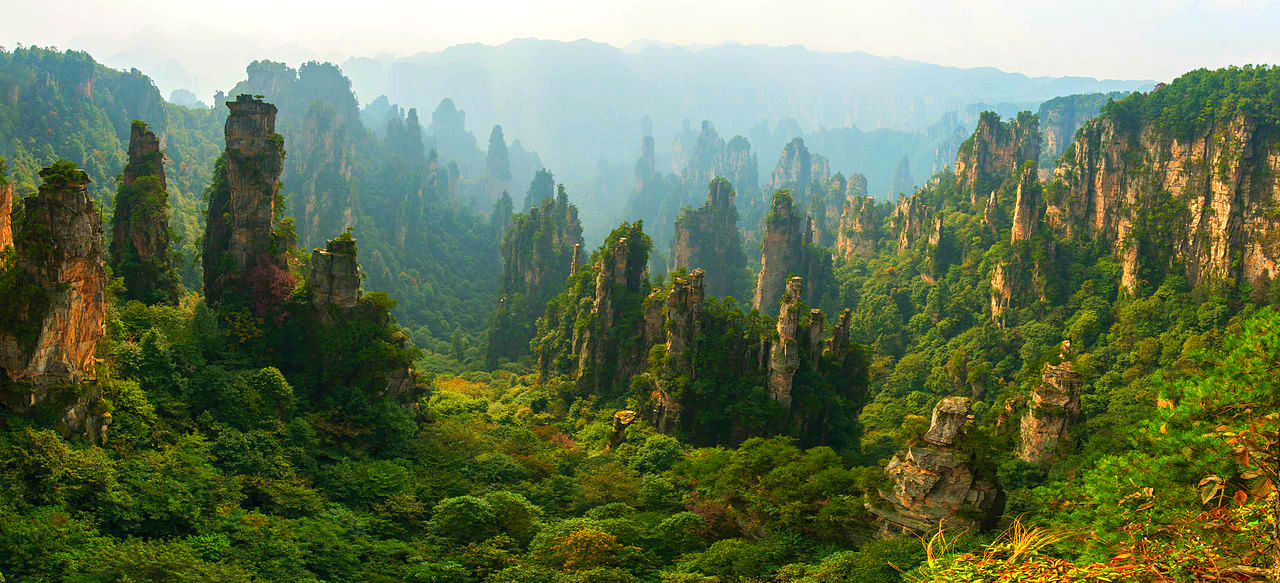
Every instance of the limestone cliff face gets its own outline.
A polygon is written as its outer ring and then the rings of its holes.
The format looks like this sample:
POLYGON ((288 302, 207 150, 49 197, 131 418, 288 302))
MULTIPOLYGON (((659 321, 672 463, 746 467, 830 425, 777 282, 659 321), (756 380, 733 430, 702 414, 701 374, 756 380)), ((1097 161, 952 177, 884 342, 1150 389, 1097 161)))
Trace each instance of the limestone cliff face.
POLYGON ((734 202, 735 190, 725 178, 715 178, 708 185, 708 201, 701 207, 684 211, 676 221, 672 249, 672 269, 705 270, 707 291, 712 295, 719 297, 731 296, 742 297, 747 287, 746 257, 743 247, 741 234, 737 226, 737 210, 734 202))
POLYGON ((1086 124, 1054 173, 1061 195, 1046 208, 1045 221, 1062 237, 1082 236, 1099 239, 1112 245, 1123 262, 1122 285, 1132 292, 1140 284, 1142 267, 1184 266, 1189 283, 1234 279, 1264 285, 1280 272, 1280 239, 1274 235, 1280 224, 1273 211, 1280 202, 1280 148, 1273 139, 1274 126, 1258 127, 1258 121, 1245 114, 1206 124, 1182 135, 1148 122, 1125 123, 1106 115, 1086 124))
POLYGON ((333 109, 316 102, 309 109, 295 140, 291 140, 290 157, 293 161, 290 165, 293 202, 297 231, 301 245, 317 245, 328 236, 356 225, 356 193, 351 183, 352 177, 351 161, 353 154, 341 120, 333 109))
POLYGON ((955 166, 955 173, 958 183, 980 192, 986 192, 992 189, 1003 177, 1026 161, 1038 161, 1040 137, 1037 117, 1029 112, 1023 112, 1010 122, 1002 122, 999 115, 992 112, 985 112, 981 115, 975 133, 962 144, 958 150, 955 166))
POLYGON ((934 209, 918 196, 900 196, 890 216, 891 227, 897 236, 899 250, 907 249, 918 241, 929 237, 935 221, 934 209))
POLYGON ((220 176, 214 176, 215 185, 211 194, 204 246, 204 278, 205 292, 211 302, 219 302, 225 288, 233 281, 243 280, 249 272, 261 266, 283 270, 285 266, 281 245, 274 231, 275 205, 284 153, 283 140, 275 131, 276 107, 248 95, 240 95, 237 99, 226 104, 230 110, 225 126, 226 147, 220 176))
POLYGON ((815 180, 825 182, 828 178, 830 173, 826 158, 820 155, 810 153, 802 138, 796 137, 785 146, 778 163, 771 176, 770 189, 795 188, 802 190, 807 189, 811 182, 815 180))
POLYGON ((129 160, 125 167, 116 200, 109 257, 113 272, 124 280, 126 298, 150 303, 159 302, 173 303, 177 301, 181 285, 170 254, 169 206, 160 140, 144 123, 135 121, 132 126, 128 152, 129 160))
POLYGON ((313 250, 311 265, 312 271, 310 279, 313 305, 322 311, 328 306, 335 306, 341 308, 351 308, 357 304, 361 295, 361 277, 357 254, 356 240, 349 235, 345 234, 333 239, 328 240, 325 249, 317 248, 313 250))
POLYGON ((851 197, 864 197, 868 195, 867 179, 865 175, 858 173, 854 173, 849 176, 846 183, 846 196, 851 197))
POLYGON ((849 196, 845 201, 841 214, 835 247, 837 254, 848 260, 855 255, 871 256, 875 254, 878 239, 879 219, 876 213, 876 206, 874 198, 863 196, 849 196))
POLYGON ((1041 381, 1032 390, 1027 405, 1027 410, 1021 419, 1019 457, 1025 461, 1032 463, 1050 462, 1059 452, 1059 448, 1069 427, 1073 425, 1080 412, 1080 393, 1083 383, 1080 375, 1067 358, 1070 344, 1064 340, 1059 364, 1046 363, 1042 370, 1041 381))
POLYGON ((1006 324, 1006 316, 1011 304, 1013 293, 1013 285, 1011 277, 1006 271, 1005 263, 998 263, 993 270, 991 278, 991 290, 990 307, 992 320, 1002 327, 1006 324))
POLYGON ((910 446, 896 454, 884 470, 893 483, 892 490, 878 492, 881 500, 868 505, 869 510, 882 519, 881 536, 888 537, 936 531, 940 523, 947 528, 985 530, 993 527, 1003 509, 1004 495, 993 476, 982 474, 972 460, 972 454, 962 451, 959 444, 969 426, 972 402, 969 398, 947 397, 934 408, 930 428, 918 444, 910 446))
POLYGON ((20 411, 55 397, 54 389, 93 377, 96 347, 105 334, 104 290, 107 278, 102 261, 102 220, 88 194, 88 175, 63 160, 41 171, 43 182, 37 194, 24 199, 21 221, 13 225, 14 262, 1 268, 14 271, 15 289, 5 289, 4 326, 0 326, 0 367, 4 373, 0 384, 14 384, 21 401, 10 404, 20 411))

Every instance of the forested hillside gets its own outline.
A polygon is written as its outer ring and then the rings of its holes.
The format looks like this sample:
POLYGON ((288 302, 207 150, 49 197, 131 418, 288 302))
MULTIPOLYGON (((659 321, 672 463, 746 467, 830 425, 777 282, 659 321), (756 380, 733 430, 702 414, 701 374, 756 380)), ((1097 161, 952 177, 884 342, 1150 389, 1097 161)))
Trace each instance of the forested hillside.
MULTIPOLYGON (((893 201, 877 202, 854 167, 839 171, 802 139, 787 142, 765 185, 750 185, 758 159, 746 142, 703 124, 678 174, 656 170, 651 139, 643 141, 630 203, 638 214, 592 242, 584 216, 598 212, 544 171, 513 193, 504 132, 492 130, 483 177, 466 177, 423 136, 466 143, 463 133, 427 132, 414 109, 358 110, 348 82, 334 65, 252 63, 246 80, 208 111, 120 98, 126 78, 155 94, 145 77, 98 68, 85 54, 23 49, 1 53, 4 127, 15 160, 0 176, 0 335, 0 581, 406 581, 464 583, 772 583, 1024 581, 1261 581, 1280 572, 1277 428, 1280 423, 1279 241, 1280 67, 1196 70, 1142 95, 1067 99, 1008 118, 986 111, 926 184, 893 201), (166 144, 199 144, 200 156, 167 155, 166 144), (488 216, 473 211, 477 195, 494 196, 488 216), (37 123, 21 112, 48 107, 37 123)), ((463 128, 452 101, 432 116, 435 128, 463 128)))

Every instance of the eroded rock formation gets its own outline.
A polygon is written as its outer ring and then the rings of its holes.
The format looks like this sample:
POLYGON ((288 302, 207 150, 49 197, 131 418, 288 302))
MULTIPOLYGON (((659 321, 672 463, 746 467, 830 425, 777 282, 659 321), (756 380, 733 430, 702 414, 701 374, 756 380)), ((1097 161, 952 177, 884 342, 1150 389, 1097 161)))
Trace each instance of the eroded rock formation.
POLYGON ((827 159, 819 154, 811 154, 804 143, 803 138, 795 137, 785 146, 778 163, 771 176, 770 189, 793 188, 803 191, 808 188, 812 181, 826 182, 830 174, 827 159))
POLYGON ((308 110, 299 132, 295 133, 297 140, 291 140, 290 152, 293 192, 298 235, 301 245, 316 246, 332 233, 339 232, 356 225, 356 192, 352 184, 351 149, 342 121, 333 109, 317 100, 308 110))
POLYGON ((237 99, 226 104, 230 110, 225 126, 226 148, 222 162, 215 171, 214 184, 211 192, 203 255, 205 292, 211 302, 219 301, 227 287, 234 282, 243 282, 250 272, 260 267, 283 271, 285 267, 283 248, 292 242, 283 241, 275 232, 275 206, 284 153, 283 137, 275 133, 276 106, 248 95, 240 95, 237 99))
MULTIPOLYGON (((649 248, 648 237, 643 233, 640 223, 628 225, 625 235, 609 243, 598 255, 590 325, 575 328, 573 346, 578 349, 577 384, 582 391, 594 393, 612 389, 643 369, 649 343, 643 340, 625 345, 611 339, 627 333, 614 327, 622 322, 629 298, 643 297, 649 248)), ((647 337, 645 323, 651 317, 643 317, 640 322, 641 329, 634 332, 647 337)))
POLYGON ((1011 242, 1030 240, 1033 235, 1040 216, 1040 185, 1038 181, 1035 164, 1024 164, 1018 179, 1011 231, 1011 242))
POLYGON ((149 303, 178 301, 181 285, 170 254, 169 206, 160 140, 143 122, 135 121, 132 125, 128 154, 129 158, 124 170, 116 200, 109 251, 109 259, 115 275, 124 279, 124 297, 149 303))
POLYGON ((878 237, 879 219, 876 214, 876 205, 874 199, 864 196, 849 196, 845 201, 842 211, 835 246, 836 252, 847 260, 856 255, 871 256, 875 254, 878 237))
POLYGON ((787 282, 785 291, 779 303, 780 307, 776 324, 777 339, 773 343, 770 349, 768 373, 768 388, 770 396, 785 409, 790 410, 792 401, 793 378, 800 366, 801 347, 797 339, 800 334, 800 297, 804 279, 792 276, 787 282))
POLYGON ((719 297, 732 296, 741 297, 747 290, 746 254, 743 250, 741 234, 737 226, 737 210, 734 203, 735 193, 733 186, 725 178, 715 178, 708 185, 708 202, 696 209, 686 209, 676 221, 672 250, 672 269, 700 269, 706 271, 706 286, 709 294, 719 297))
POLYGON ((4 175, 4 169, 2 164, 0 164, 0 251, 13 244, 11 221, 13 198, 14 195, 12 186, 7 180, 4 175))
POLYGON ((1019 457, 1025 461, 1032 463, 1050 462, 1057 454, 1067 431, 1074 423, 1080 412, 1080 393, 1084 382, 1069 360, 1069 341, 1063 341, 1058 364, 1046 363, 1042 369, 1041 379, 1032 390, 1027 403, 1027 409, 1021 419, 1019 457))
POLYGON ((8 408, 22 414, 41 404, 51 403, 62 409, 64 425, 71 431, 101 441, 108 419, 93 409, 98 394, 94 386, 79 392, 72 385, 95 378, 95 352, 105 333, 104 290, 107 276, 102 260, 102 220, 87 190, 90 178, 70 162, 60 161, 40 171, 43 182, 37 193, 24 199, 22 218, 12 226, 14 256, 10 265, 0 265, 5 272, 0 321, 0 394, 8 408))
POLYGON ((355 239, 345 232, 337 238, 328 240, 325 249, 317 248, 313 250, 311 265, 311 284, 312 302, 315 307, 323 311, 327 306, 335 306, 341 308, 351 308, 357 304, 361 295, 361 277, 357 254, 357 244, 355 239))
POLYGON ((934 408, 930 427, 919 442, 897 453, 884 470, 893 483, 892 491, 879 491, 880 500, 867 507, 882 520, 881 536, 890 537, 910 533, 925 533, 936 531, 939 527, 984 530, 992 527, 1003 509, 1003 493, 993 476, 983 474, 972 458, 974 452, 963 450, 962 445, 965 433, 969 429, 972 400, 964 397, 947 397, 934 408))
POLYGON ((1112 245, 1122 260, 1122 285, 1132 292, 1142 283, 1141 269, 1183 265, 1190 284, 1231 279, 1248 282, 1262 289, 1280 273, 1280 240, 1272 235, 1280 224, 1272 210, 1280 199, 1280 146, 1264 136, 1272 126, 1260 129, 1255 118, 1243 114, 1203 125, 1178 133, 1149 122, 1123 124, 1107 115, 1086 123, 1070 151, 1055 171, 1055 179, 1062 181, 1064 194, 1047 207, 1045 221, 1062 237, 1082 236, 1099 239, 1112 245))
POLYGON ((761 245, 761 267, 758 273, 753 303, 754 308, 771 315, 777 313, 775 298, 782 297, 789 276, 794 274, 803 278, 807 283, 802 300, 815 305, 827 293, 834 280, 830 254, 812 246, 813 231, 809 219, 795 208, 791 192, 782 189, 773 195, 771 210, 766 220, 765 230, 761 245))
POLYGON ((983 112, 974 134, 962 144, 958 150, 955 166, 955 172, 958 183, 981 192, 986 192, 1024 162, 1038 160, 1040 137, 1037 117, 1029 112, 1023 112, 1010 122, 1002 122, 999 115, 993 112, 983 112))

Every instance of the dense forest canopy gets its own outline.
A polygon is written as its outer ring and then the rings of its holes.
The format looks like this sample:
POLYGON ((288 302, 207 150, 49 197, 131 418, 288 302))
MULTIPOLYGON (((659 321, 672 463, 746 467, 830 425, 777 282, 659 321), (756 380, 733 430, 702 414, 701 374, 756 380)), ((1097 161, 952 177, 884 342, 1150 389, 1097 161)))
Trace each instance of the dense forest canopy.
POLYGON ((381 97, 361 107, 342 68, 326 63, 249 63, 245 79, 205 107, 167 103, 143 72, 106 69, 83 52, 20 48, 0 51, 0 146, 0 335, 0 581, 407 581, 465 583, 779 583, 973 581, 1259 581, 1280 572, 1277 519, 1280 329, 1280 223, 1280 68, 1263 66, 1194 71, 1145 93, 1063 95, 1022 111, 981 111, 928 131, 945 152, 867 152, 897 139, 846 129, 722 136, 713 119, 677 133, 671 170, 659 164, 653 121, 644 119, 634 166, 599 169, 624 183, 561 184, 541 160, 562 161, 595 144, 588 138, 550 154, 527 151, 516 136, 579 130, 505 109, 483 142, 469 131, 463 107, 493 108, 465 92, 440 97, 430 117, 381 97), (895 169, 893 198, 878 194, 859 160, 895 169))

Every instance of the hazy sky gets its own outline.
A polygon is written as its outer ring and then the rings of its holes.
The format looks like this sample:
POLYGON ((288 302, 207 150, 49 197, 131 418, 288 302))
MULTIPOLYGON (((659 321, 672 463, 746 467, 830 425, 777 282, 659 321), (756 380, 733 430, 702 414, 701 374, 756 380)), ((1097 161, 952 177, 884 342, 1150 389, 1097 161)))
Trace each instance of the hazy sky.
MULTIPOLYGON (((586 38, 622 47, 639 38, 686 44, 710 44, 730 41, 776 45, 800 44, 825 51, 861 51, 962 67, 990 66, 1031 75, 1069 75, 1166 80, 1194 67, 1280 61, 1280 0, 1078 0, 1058 2, 975 0, 951 3, 910 0, 710 0, 543 0, 536 2, 459 0, 447 2, 412 0, 307 0, 303 1, 223 0, 212 2, 129 0, 94 1, 10 2, 0 23, 0 45, 11 46, 16 42, 92 50, 99 59, 124 50, 194 52, 211 61, 238 58, 237 51, 224 49, 230 41, 253 51, 276 51, 275 58, 319 56, 332 59, 389 52, 401 56, 467 42, 495 44, 522 37, 568 40, 586 38)), ((194 74, 205 65, 181 60, 194 74)))

